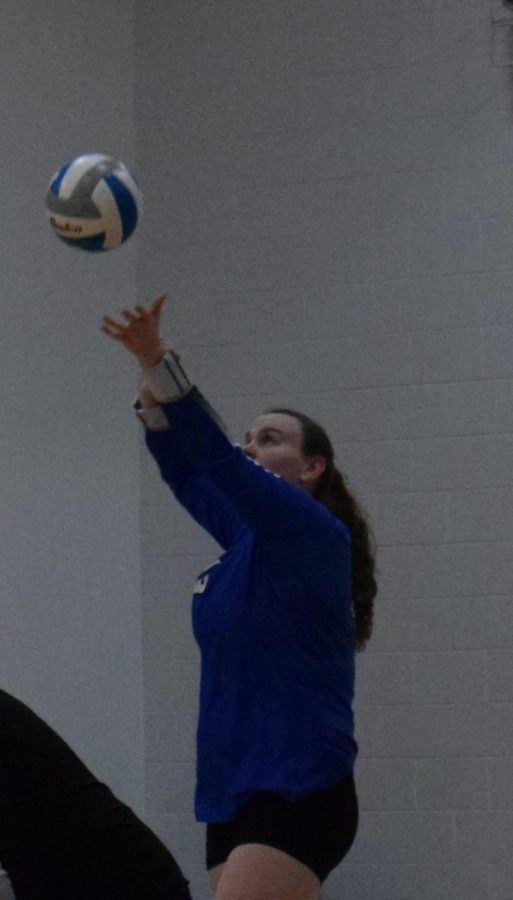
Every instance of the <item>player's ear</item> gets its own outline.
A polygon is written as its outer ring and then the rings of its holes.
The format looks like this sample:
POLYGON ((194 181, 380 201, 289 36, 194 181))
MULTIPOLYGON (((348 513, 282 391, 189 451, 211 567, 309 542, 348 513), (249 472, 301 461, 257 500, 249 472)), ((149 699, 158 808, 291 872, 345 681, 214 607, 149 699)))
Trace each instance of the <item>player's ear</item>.
POLYGON ((308 457, 307 456, 301 476, 302 482, 308 485, 313 485, 326 469, 326 462, 323 456, 319 455, 308 457))

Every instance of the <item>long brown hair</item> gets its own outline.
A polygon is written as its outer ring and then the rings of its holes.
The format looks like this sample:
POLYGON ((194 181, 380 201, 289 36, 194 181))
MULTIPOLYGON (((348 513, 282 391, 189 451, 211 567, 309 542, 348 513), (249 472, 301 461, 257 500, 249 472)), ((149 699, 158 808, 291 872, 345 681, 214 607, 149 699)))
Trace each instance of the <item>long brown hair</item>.
POLYGON ((351 537, 352 553, 352 597, 355 625, 355 640, 357 650, 363 650, 372 633, 374 600, 377 593, 377 584, 375 578, 375 547, 374 538, 365 513, 354 496, 349 490, 343 475, 335 464, 333 447, 327 433, 321 425, 302 413, 282 408, 274 408, 266 412, 291 416, 300 422, 302 433, 302 452, 304 456, 322 456, 326 464, 326 468, 316 483, 312 495, 326 506, 346 527, 351 537))

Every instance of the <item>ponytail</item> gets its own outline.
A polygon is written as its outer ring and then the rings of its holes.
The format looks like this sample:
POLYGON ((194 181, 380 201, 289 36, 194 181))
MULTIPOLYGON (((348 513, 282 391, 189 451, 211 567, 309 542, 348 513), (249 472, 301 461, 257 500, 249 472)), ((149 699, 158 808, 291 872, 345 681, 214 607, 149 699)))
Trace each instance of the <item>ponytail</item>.
POLYGON ((349 490, 342 474, 334 465, 331 471, 329 465, 314 487, 313 496, 325 505, 346 527, 351 537, 352 557, 352 597, 355 625, 355 640, 357 650, 363 650, 372 635, 374 599, 377 592, 377 586, 375 578, 375 551, 372 533, 364 512, 359 506, 356 499, 349 490))
POLYGON ((365 514, 359 505, 356 498, 349 490, 343 475, 335 465, 332 445, 324 429, 318 424, 303 414, 286 409, 272 409, 267 412, 292 416, 300 422, 303 436, 302 451, 305 456, 320 455, 325 459, 326 467, 312 491, 312 496, 327 507, 346 527, 351 538, 352 556, 352 599, 355 627, 355 637, 356 649, 360 651, 364 649, 372 633, 373 621, 374 599, 377 593, 377 584, 375 578, 375 547, 373 535, 365 514))

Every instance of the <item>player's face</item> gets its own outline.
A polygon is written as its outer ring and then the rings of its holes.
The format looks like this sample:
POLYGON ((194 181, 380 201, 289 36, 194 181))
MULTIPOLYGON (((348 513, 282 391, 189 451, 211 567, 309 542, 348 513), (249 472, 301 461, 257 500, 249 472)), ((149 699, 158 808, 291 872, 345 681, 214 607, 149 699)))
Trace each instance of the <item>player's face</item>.
POLYGON ((242 447, 244 453, 259 464, 273 473, 292 483, 310 490, 310 467, 308 458, 304 456, 301 450, 302 442, 302 432, 300 423, 295 417, 276 413, 262 415, 255 421, 247 432, 242 447))

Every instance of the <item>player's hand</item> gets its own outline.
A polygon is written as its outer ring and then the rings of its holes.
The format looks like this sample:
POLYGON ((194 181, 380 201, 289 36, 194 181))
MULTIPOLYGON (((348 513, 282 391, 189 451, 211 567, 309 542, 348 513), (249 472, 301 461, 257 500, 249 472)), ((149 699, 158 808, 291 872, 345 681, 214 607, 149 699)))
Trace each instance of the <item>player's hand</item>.
POLYGON ((119 323, 109 316, 103 316, 101 327, 103 332, 120 343, 136 356, 141 366, 146 368, 157 364, 162 358, 167 348, 160 335, 160 314, 167 295, 160 295, 151 305, 148 310, 140 305, 135 306, 134 311, 126 309, 121 312, 127 323, 119 323))

